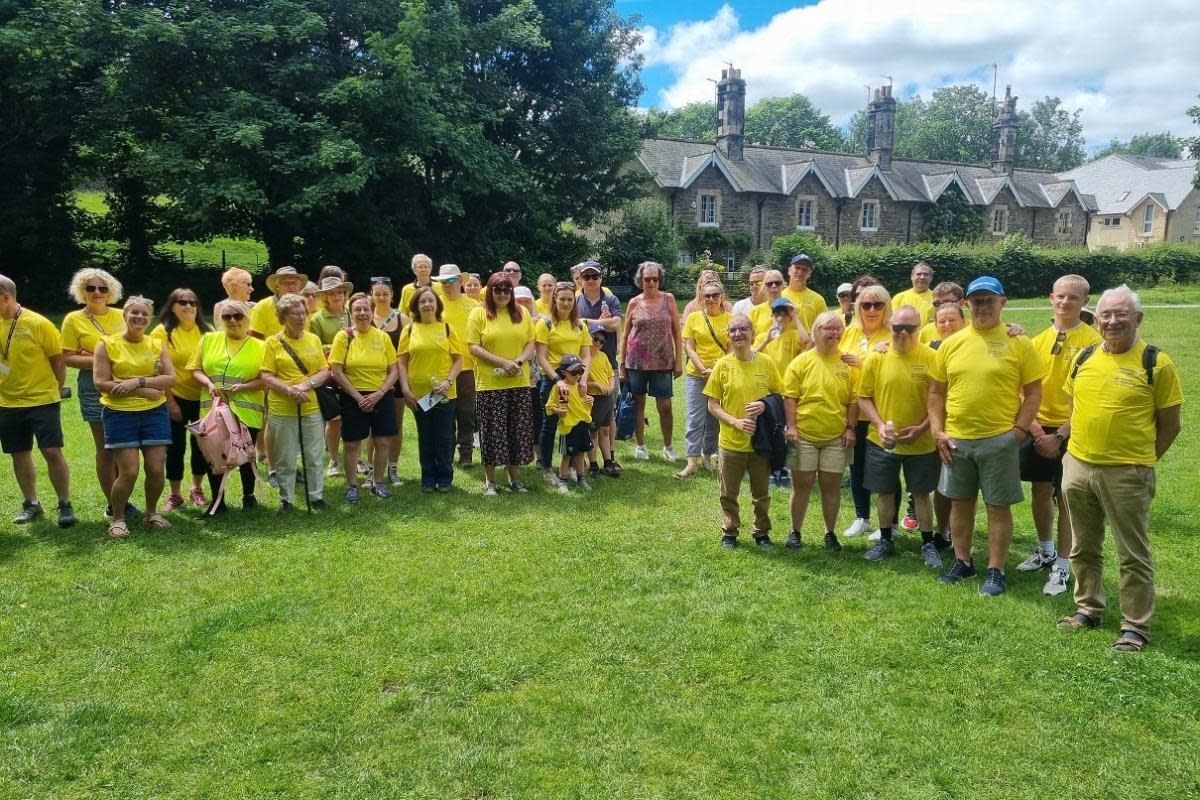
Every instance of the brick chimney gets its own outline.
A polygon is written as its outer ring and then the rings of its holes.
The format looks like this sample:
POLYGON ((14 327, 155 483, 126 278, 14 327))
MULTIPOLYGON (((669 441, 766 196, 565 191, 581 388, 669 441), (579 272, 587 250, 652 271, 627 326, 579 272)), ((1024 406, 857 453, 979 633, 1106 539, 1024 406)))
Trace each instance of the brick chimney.
POLYGON ((732 68, 722 70, 722 78, 717 84, 717 134, 716 147, 721 154, 731 160, 740 162, 743 158, 743 142, 744 138, 746 83, 740 76, 740 70, 732 68))
POLYGON ((1006 91, 1000 111, 993 125, 993 152, 991 168, 995 172, 1011 175, 1015 167, 1018 121, 1016 110, 1016 102, 1018 98, 1011 95, 1011 86, 1006 86, 1006 91))
POLYGON ((882 170, 890 172, 894 140, 894 128, 897 102, 892 96, 892 87, 888 85, 875 88, 868 110, 867 148, 870 160, 882 170))

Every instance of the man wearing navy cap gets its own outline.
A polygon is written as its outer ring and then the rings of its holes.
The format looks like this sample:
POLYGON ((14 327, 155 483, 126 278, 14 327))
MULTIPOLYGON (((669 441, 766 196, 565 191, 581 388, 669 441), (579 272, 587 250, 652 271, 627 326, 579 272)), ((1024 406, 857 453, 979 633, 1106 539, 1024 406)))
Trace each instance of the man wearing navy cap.
POLYGON ((782 292, 782 296, 787 298, 796 308, 799 321, 806 331, 811 329, 813 321, 821 313, 827 310, 827 304, 822 296, 807 287, 813 271, 813 261, 809 255, 802 253, 791 257, 788 272, 789 282, 782 292))
POLYGON ((973 316, 971 326, 944 341, 931 368, 929 399, 930 427, 943 465, 938 491, 952 501, 950 526, 955 554, 955 562, 938 580, 947 584, 977 575, 971 551, 977 497, 981 490, 987 510, 989 559, 986 578, 979 594, 994 596, 1006 591, 1004 567, 1011 541, 1013 525, 1011 506, 1023 500, 1019 466, 1019 445, 1030 433, 1041 399, 1041 382, 1047 371, 1027 336, 1010 336, 1000 317, 1007 300, 1001 282, 987 275, 971 282, 965 294, 973 316))

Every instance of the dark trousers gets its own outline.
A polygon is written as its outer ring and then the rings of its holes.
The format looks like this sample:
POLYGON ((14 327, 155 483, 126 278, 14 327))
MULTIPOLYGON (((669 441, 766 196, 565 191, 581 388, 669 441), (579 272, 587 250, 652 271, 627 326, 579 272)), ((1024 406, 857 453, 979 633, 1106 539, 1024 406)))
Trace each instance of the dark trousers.
MULTIPOLYGON (((238 469, 241 478, 243 498, 254 496, 256 486, 255 471, 251 463, 241 465, 238 469)), ((206 465, 210 490, 210 497, 215 498, 223 476, 214 475, 206 465)), ((256 442, 260 433, 260 429, 248 428, 252 440, 256 442)), ((219 506, 222 510, 226 505, 223 497, 219 506)), ((229 484, 227 484, 227 494, 229 484)))
POLYGON ((557 417, 552 418, 545 412, 545 407, 556 381, 549 380, 543 377, 539 386, 539 404, 536 418, 540 418, 542 424, 539 436, 539 465, 544 469, 553 469, 553 461, 557 430, 557 417))
POLYGON ((423 411, 418 408, 414 413, 418 436, 418 452, 421 471, 421 484, 423 488, 448 487, 452 484, 454 470, 453 463, 454 441, 451 431, 456 411, 456 400, 451 400, 433 407, 428 411, 423 411))
POLYGON ((870 422, 858 421, 855 430, 856 439, 855 441, 853 462, 850 466, 850 487, 857 518, 870 519, 870 507, 871 493, 863 487, 863 481, 865 470, 867 437, 869 432, 870 422))
POLYGON ((476 429, 476 392, 474 371, 464 370, 457 376, 456 387, 455 413, 451 423, 451 435, 457 445, 460 455, 468 458, 473 450, 473 435, 476 429))
POLYGON ((190 467, 192 475, 205 475, 208 471, 208 465, 193 437, 187 433, 186 423, 197 421, 200 417, 200 404, 198 400, 174 399, 181 411, 180 421, 170 420, 172 442, 168 447, 166 458, 166 478, 171 481, 183 480, 184 474, 184 454, 189 439, 191 439, 190 467))

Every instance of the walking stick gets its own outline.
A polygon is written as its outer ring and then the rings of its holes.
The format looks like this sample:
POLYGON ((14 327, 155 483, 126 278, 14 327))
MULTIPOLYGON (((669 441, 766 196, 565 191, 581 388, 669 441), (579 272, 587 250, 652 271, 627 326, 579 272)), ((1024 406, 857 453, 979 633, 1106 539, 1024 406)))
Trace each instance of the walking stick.
POLYGON ((308 486, 307 463, 305 456, 305 450, 303 434, 302 430, 303 426, 301 414, 301 407, 299 401, 296 404, 296 415, 298 427, 298 437, 300 448, 300 452, 301 468, 304 474, 304 491, 306 503, 306 511, 311 514, 311 503, 308 486))

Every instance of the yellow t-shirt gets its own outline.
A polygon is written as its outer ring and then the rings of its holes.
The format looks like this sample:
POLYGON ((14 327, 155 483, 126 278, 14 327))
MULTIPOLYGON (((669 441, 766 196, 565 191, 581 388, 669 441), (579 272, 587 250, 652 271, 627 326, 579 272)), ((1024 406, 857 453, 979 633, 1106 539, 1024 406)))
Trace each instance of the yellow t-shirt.
MULTIPOLYGON (((454 355, 460 355, 467 348, 454 329, 443 321, 430 323, 413 322, 403 330, 396 351, 398 355, 409 355, 407 369, 409 386, 415 396, 421 397, 433 388, 435 379, 438 384, 447 377, 452 366, 454 355)), ((456 383, 451 381, 447 397, 456 399, 456 383)))
POLYGON ((1141 357, 1147 343, 1139 339, 1130 350, 1114 356, 1098 346, 1073 379, 1068 375, 1064 388, 1065 394, 1076 399, 1073 410, 1068 451, 1081 461, 1101 465, 1138 465, 1153 467, 1156 461, 1156 411, 1183 403, 1183 396, 1176 367, 1165 353, 1158 354, 1153 374, 1153 387, 1147 384, 1141 357))
POLYGON ((873 351, 879 344, 890 340, 890 331, 885 327, 881 327, 873 334, 869 336, 856 324, 853 323, 845 328, 843 335, 839 342, 839 348, 842 352, 852 354, 865 361, 866 356, 873 351))
POLYGON ((756 336, 766 332, 774 325, 774 320, 772 311, 769 302, 764 302, 753 307, 748 315, 747 315, 753 325, 756 336))
POLYGON ((1069 398, 1064 390, 1064 384, 1080 351, 1091 344, 1101 342, 1103 338, 1095 329, 1081 322, 1066 333, 1066 337, 1056 355, 1052 353, 1057 343, 1058 332, 1052 324, 1032 340, 1033 347, 1047 368, 1047 374, 1043 381, 1041 401, 1037 415, 1037 422, 1044 427, 1059 427, 1067 422, 1069 398))
MULTIPOLYGON (((885 354, 871 353, 864 362, 858 388, 858 396, 871 398, 884 421, 892 420, 897 431, 923 422, 928 415, 927 409, 929 372, 936 355, 935 351, 926 345, 918 343, 910 352, 902 354, 893 347, 885 354)), ((934 452, 935 446, 931 432, 927 429, 917 440, 908 444, 897 442, 893 452, 903 455, 916 455, 934 452)), ((872 424, 869 428, 868 440, 883 448, 879 432, 872 424)))
MULTIPOLYGON (((453 331, 461 342, 466 342, 468 322, 471 313, 482 304, 462 293, 456 300, 452 301, 443 296, 443 320, 449 323, 453 331)), ((464 343, 462 350, 463 360, 462 371, 475 370, 475 359, 467 351, 464 343)))
POLYGON ((920 294, 913 289, 909 289, 897 293, 892 299, 893 312, 897 309, 904 306, 911 306, 919 312, 922 323, 932 323, 934 314, 934 295, 930 289, 920 294))
POLYGON ((254 304, 250 313, 250 330, 266 339, 278 333, 283 329, 283 325, 278 319, 277 314, 276 297, 272 295, 254 304))
POLYGON ((62 325, 62 350, 69 353, 79 350, 94 354, 96 345, 101 338, 123 332, 125 328, 123 313, 118 309, 110 308, 102 315, 91 319, 86 309, 82 309, 68 313, 64 318, 62 325))
POLYGON ((771 358, 775 363, 781 374, 791 362, 802 350, 799 330, 789 324, 787 328, 783 329, 776 338, 768 342, 761 352, 759 349, 770 334, 770 330, 756 336, 753 346, 755 350, 771 358))
POLYGON ((534 339, 538 343, 547 345, 547 361, 556 368, 565 354, 573 354, 582 357, 583 348, 591 346, 592 340, 585 326, 577 322, 573 327, 569 320, 562 320, 552 325, 544 320, 538 320, 534 327, 534 339))
POLYGON ((1004 324, 999 324, 982 332, 971 325, 941 343, 930 374, 931 378, 946 384, 946 433, 952 437, 973 440, 998 435, 1012 429, 1021 401, 1021 389, 1024 385, 1044 378, 1046 370, 1027 337, 1010 337, 1004 324))
POLYGON ((924 324, 920 331, 919 338, 920 342, 927 345, 939 339, 939 334, 935 322, 929 322, 924 324))
POLYGON ((41 315, 23 308, 15 320, 0 319, 0 408, 26 408, 60 402, 59 385, 50 362, 51 358, 61 355, 63 351, 60 333, 53 323, 41 315))
POLYGON ((782 296, 790 300, 797 310, 798 318, 805 329, 811 331, 813 321, 821 313, 827 310, 827 304, 823 297, 808 287, 799 293, 785 286, 782 292, 782 296))
MULTIPOLYGON (((582 390, 582 384, 578 383, 574 386, 570 387, 567 393, 566 404, 567 412, 564 416, 558 417, 557 432, 562 435, 569 432, 580 422, 591 423, 591 400, 582 390)), ((551 414, 561 403, 560 387, 561 381, 550 390, 545 408, 546 414, 551 414)))
POLYGON ((613 388, 614 371, 611 363, 606 356, 597 355, 590 366, 587 377, 589 383, 594 382, 606 387, 606 391, 599 391, 589 388, 589 394, 596 396, 606 395, 610 394, 613 388))
MULTIPOLYGON (((411 318, 415 315, 410 309, 410 303, 418 287, 416 281, 402 287, 398 308, 402 313, 411 318)), ((435 293, 444 300, 444 291, 440 282, 431 280, 429 285, 435 293)), ((481 292, 481 297, 485 296, 481 292)))
MULTIPOLYGON (((268 338, 262 364, 262 371, 272 373, 280 380, 289 386, 301 383, 327 366, 321 341, 315 334, 305 331, 299 339, 294 339, 283 333, 268 338), (294 360, 282 346, 280 336, 286 338, 287 344, 306 367, 307 375, 298 368, 294 360)), ((292 417, 296 416, 297 403, 287 394, 271 389, 268 394, 268 413, 272 415, 292 417)), ((310 400, 300 406, 300 416, 306 416, 320 411, 314 393, 309 391, 310 400)))
POLYGON ((534 304, 534 308, 537 313, 547 318, 547 320, 551 316, 550 301, 544 301, 540 299, 535 299, 534 304))
MULTIPOLYGON (((682 332, 682 338, 694 340, 696 353, 706 368, 711 368, 715 362, 729 351, 728 327, 731 314, 724 311, 716 316, 708 316, 708 321, 712 326, 711 334, 705 320, 706 311, 701 310, 690 313, 686 318, 682 332), (717 334, 714 342, 713 333, 717 334)), ((701 372, 695 366, 689 357, 685 362, 685 374, 695 377, 701 377, 701 372)))
MULTIPOLYGON (((132 378, 153 378, 161 373, 162 344, 156 339, 145 335, 137 343, 128 341, 122 334, 116 334, 103 339, 111 367, 113 380, 120 381, 132 378)), ((122 411, 142 411, 154 409, 166 402, 165 396, 153 400, 133 395, 114 396, 101 392, 100 401, 105 407, 122 411)))
POLYGON ((797 400, 796 429, 799 436, 809 442, 823 442, 840 437, 848 424, 847 406, 856 401, 859 370, 842 361, 840 350, 824 356, 813 348, 795 357, 785 371, 783 395, 797 400))
POLYGON ((194 325, 189 331, 180 326, 173 330, 169 342, 166 329, 159 325, 149 335, 161 345, 165 346, 176 373, 176 383, 170 392, 177 398, 193 401, 199 401, 201 396, 201 387, 195 380, 187 367, 199 346, 203 333, 198 325, 194 325))
MULTIPOLYGON (((772 359, 756 352, 750 360, 742 361, 731 352, 717 360, 704 389, 704 395, 718 400, 725 411, 737 418, 744 418, 746 404, 762 399, 769 394, 782 392, 782 379, 772 359)), ((735 452, 753 452, 750 435, 721 420, 718 444, 720 448, 735 452)))
MULTIPOLYGON (((472 311, 468 319, 467 344, 474 344, 500 358, 516 360, 534 335, 533 325, 529 314, 522 309, 520 322, 513 323, 506 309, 500 309, 494 319, 488 319, 485 307, 481 307, 472 311)), ((528 361, 522 364, 520 372, 514 376, 493 374, 495 367, 491 363, 480 361, 477 368, 476 391, 497 390, 528 387, 531 381, 528 361)))
POLYGON ((362 392, 372 392, 380 389, 386 379, 389 368, 396 361, 397 348, 392 345, 390 337, 379 329, 372 327, 363 334, 355 330, 353 343, 345 330, 340 330, 334 337, 328 358, 328 364, 341 364, 352 386, 362 392))

